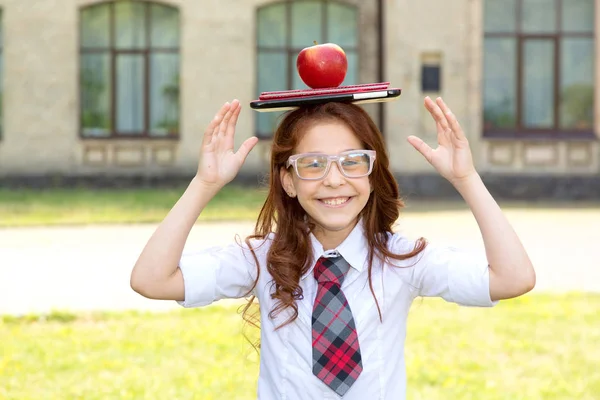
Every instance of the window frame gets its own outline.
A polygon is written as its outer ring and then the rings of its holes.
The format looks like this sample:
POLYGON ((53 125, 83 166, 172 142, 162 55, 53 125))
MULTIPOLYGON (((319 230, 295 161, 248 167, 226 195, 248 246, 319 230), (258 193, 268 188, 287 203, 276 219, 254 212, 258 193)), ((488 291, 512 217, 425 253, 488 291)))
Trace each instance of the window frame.
MULTIPOLYGON (((150 60, 152 54, 178 54, 181 62, 181 15, 180 8, 172 4, 159 1, 135 0, 127 0, 127 2, 144 4, 144 22, 146 30, 145 38, 146 44, 138 49, 131 48, 119 49, 116 45, 116 18, 115 6, 121 0, 108 0, 79 7, 78 13, 78 43, 78 111, 77 115, 78 121, 78 134, 80 139, 87 140, 116 140, 130 139, 137 140, 141 139, 148 140, 179 140, 181 136, 182 109, 180 105, 178 112, 179 126, 176 134, 163 136, 150 135, 151 115, 151 64, 150 60), (110 118, 111 128, 110 135, 104 136, 93 136, 85 135, 82 118, 83 107, 82 98, 82 65, 81 61, 84 54, 108 54, 110 66, 110 118), (117 129, 117 62, 118 56, 124 54, 142 55, 144 59, 144 81, 143 92, 144 132, 135 132, 119 133, 117 129), (177 11, 179 27, 179 41, 176 47, 153 47, 151 43, 152 27, 152 17, 151 8, 152 4, 167 7, 177 11), (83 47, 81 30, 83 13, 86 9, 100 6, 109 7, 109 47, 83 47)), ((182 75, 180 62, 178 76, 182 75)), ((181 87, 180 79, 177 84, 180 91, 181 87)), ((181 93, 179 93, 179 104, 181 104, 181 93)))
MULTIPOLYGON (((483 136, 487 138, 516 138, 539 139, 597 139, 594 129, 595 120, 593 120, 590 128, 585 130, 569 129, 560 129, 560 122, 561 58, 562 55, 561 38, 584 38, 591 39, 596 44, 598 28, 595 24, 591 32, 574 32, 564 31, 562 27, 562 18, 563 0, 555 0, 556 16, 556 31, 552 33, 528 33, 522 31, 523 0, 516 0, 515 19, 515 32, 487 32, 483 15, 482 14, 484 41, 489 38, 509 38, 515 40, 516 52, 516 112, 515 116, 516 126, 512 128, 493 128, 487 129, 485 123, 484 104, 482 100, 482 108, 481 117, 483 136), (552 128, 529 128, 523 125, 523 104, 525 93, 523 84, 524 76, 524 43, 529 40, 549 40, 553 43, 554 57, 552 68, 554 72, 553 91, 554 119, 552 128)), ((596 61, 598 57, 597 53, 594 58, 595 62, 594 68, 600 68, 600 64, 596 61)), ((594 0, 593 5, 595 14, 598 3, 594 0)), ((482 67, 482 76, 485 80, 486 71, 482 67)), ((485 47, 482 46, 482 56, 485 57, 485 47)), ((482 95, 486 88, 482 82, 482 95)), ((599 83, 594 80, 594 90, 599 83)))
MULTIPOLYGON (((254 93, 258 96, 258 92, 259 76, 258 59, 261 52, 282 54, 285 53, 287 62, 286 70, 287 78, 286 84, 287 90, 293 90, 293 77, 296 72, 296 66, 295 61, 297 56, 306 46, 301 48, 293 47, 291 43, 292 37, 292 3, 301 1, 293 0, 280 0, 264 4, 255 8, 255 59, 254 64, 256 69, 255 74, 254 93), (285 19, 286 39, 285 47, 263 47, 259 45, 259 14, 262 9, 282 4, 285 4, 285 19)), ((357 40, 357 46, 344 46, 344 52, 352 52, 357 55, 358 65, 357 73, 360 73, 360 7, 356 4, 341 0, 305 0, 309 2, 320 3, 321 11, 321 30, 324 39, 322 43, 328 43, 328 4, 337 4, 353 8, 356 12, 357 40)), ((273 132, 258 132, 258 118, 255 118, 253 129, 254 133, 261 140, 271 140, 273 136, 273 132)))

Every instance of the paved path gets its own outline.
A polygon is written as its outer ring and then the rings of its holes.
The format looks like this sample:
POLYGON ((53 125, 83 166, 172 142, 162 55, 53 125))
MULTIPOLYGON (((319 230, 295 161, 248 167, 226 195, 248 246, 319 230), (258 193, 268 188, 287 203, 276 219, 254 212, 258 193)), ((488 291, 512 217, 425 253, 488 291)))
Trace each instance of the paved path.
MULTIPOLYGON (((11 313, 46 312, 53 309, 70 310, 119 310, 124 309, 163 310, 178 307, 175 303, 147 300, 131 291, 129 284, 129 275, 140 251, 157 225, 0 229, 0 314, 11 313)), ((507 214, 525 244, 536 267, 538 277, 536 291, 600 291, 600 209, 547 209, 507 209, 507 214)), ((421 235, 435 242, 451 243, 461 246, 475 246, 481 243, 476 223, 467 210, 406 213, 401 220, 401 229, 410 236, 421 235)), ((188 247, 229 243, 236 233, 243 235, 250 233, 254 225, 249 223, 213 223, 196 225, 190 237, 188 247)))

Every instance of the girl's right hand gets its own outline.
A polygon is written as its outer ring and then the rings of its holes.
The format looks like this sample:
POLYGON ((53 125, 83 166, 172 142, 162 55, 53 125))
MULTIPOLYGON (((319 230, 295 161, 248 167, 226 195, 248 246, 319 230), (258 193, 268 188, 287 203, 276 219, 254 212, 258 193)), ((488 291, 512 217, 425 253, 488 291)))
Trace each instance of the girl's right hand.
POLYGON ((196 178, 207 185, 212 186, 222 187, 234 179, 250 152, 258 142, 258 138, 252 137, 245 141, 237 152, 233 152, 235 129, 241 109, 241 105, 238 100, 234 100, 231 104, 227 102, 222 107, 208 126, 205 132, 202 145, 199 165, 196 178))

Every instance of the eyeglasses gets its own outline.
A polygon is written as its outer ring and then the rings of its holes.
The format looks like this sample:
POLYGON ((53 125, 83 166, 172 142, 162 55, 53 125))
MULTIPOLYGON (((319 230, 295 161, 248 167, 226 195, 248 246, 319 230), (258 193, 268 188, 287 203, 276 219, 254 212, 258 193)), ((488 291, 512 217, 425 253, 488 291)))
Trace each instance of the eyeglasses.
POLYGON ((293 165, 297 175, 300 179, 307 180, 318 180, 322 179, 328 174, 332 162, 336 161, 340 170, 345 177, 350 178, 357 178, 367 176, 372 172, 373 166, 376 156, 376 152, 372 150, 353 150, 340 153, 339 155, 330 155, 318 153, 308 153, 298 154, 290 156, 286 164, 287 169, 293 165))

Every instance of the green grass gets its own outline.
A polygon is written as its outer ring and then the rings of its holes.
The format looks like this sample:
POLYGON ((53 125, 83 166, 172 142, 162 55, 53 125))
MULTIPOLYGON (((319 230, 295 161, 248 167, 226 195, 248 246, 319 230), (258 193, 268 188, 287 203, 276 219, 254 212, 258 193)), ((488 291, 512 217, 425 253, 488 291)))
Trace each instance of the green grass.
MULTIPOLYGON (((133 313, 78 315, 57 312, 42 318, 34 316, 0 318, 0 399, 87 399, 254 399, 258 369, 257 355, 241 334, 242 323, 234 305, 152 314, 133 313)), ((600 296, 579 294, 553 295, 534 294, 515 300, 503 302, 494 309, 460 308, 437 299, 417 300, 410 313, 406 351, 409 399, 514 400, 597 399, 600 389, 600 296)))
MULTIPOLYGON (((0 227, 52 225, 68 225, 118 223, 152 223, 161 221, 181 196, 186 187, 178 189, 123 189, 101 190, 79 189, 60 189, 42 190, 22 189, 14 190, 0 189, 0 227)), ((265 189, 249 188, 231 185, 226 187, 216 195, 200 216, 200 220, 206 221, 247 220, 255 220, 266 196, 265 189)))
MULTIPOLYGON (((156 223, 162 221, 166 215, 184 192, 185 187, 166 189, 111 189, 95 190, 86 188, 74 189, 55 188, 47 190, 21 189, 0 189, 0 227, 104 224, 114 223, 156 223)), ((246 187, 232 184, 227 186, 214 197, 198 219, 202 221, 255 221, 259 211, 266 197, 266 188, 246 187)), ((503 208, 517 208, 541 211, 567 209, 571 210, 589 208, 598 209, 598 202, 561 202, 533 203, 509 201, 502 204, 503 208)), ((415 200, 408 196, 407 207, 403 212, 416 212, 420 213, 468 209, 464 201, 448 200, 429 201, 415 200)))

